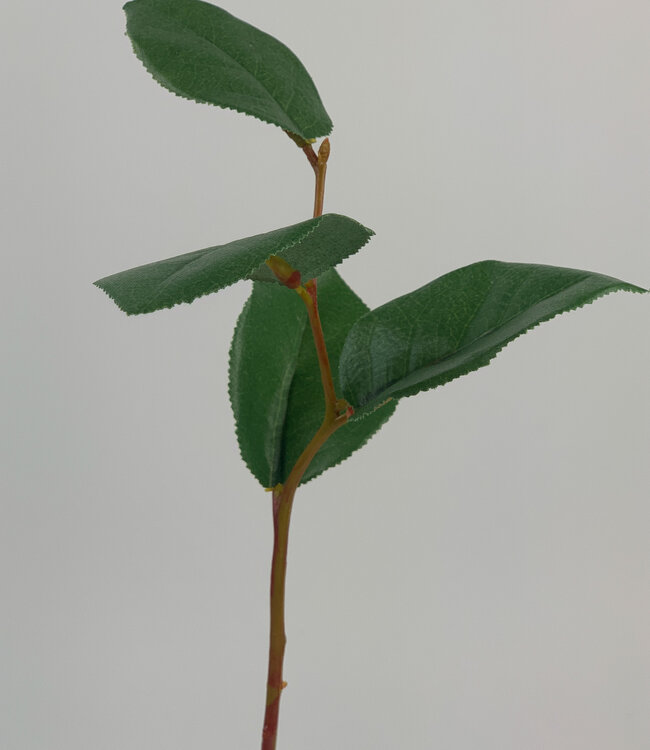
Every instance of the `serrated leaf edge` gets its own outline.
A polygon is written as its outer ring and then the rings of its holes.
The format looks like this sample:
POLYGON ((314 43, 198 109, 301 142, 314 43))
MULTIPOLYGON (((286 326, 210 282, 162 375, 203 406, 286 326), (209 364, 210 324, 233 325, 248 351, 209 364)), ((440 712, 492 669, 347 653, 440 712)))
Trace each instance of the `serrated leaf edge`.
MULTIPOLYGON (((574 311, 591 304, 601 298, 619 291, 627 291, 632 293, 645 294, 648 290, 623 282, 620 286, 616 286, 595 293, 592 298, 545 317, 509 338, 490 355, 487 360, 474 366, 470 366, 464 371, 433 385, 424 386, 415 393, 400 395, 398 399, 414 396, 441 387, 452 381, 476 371, 490 364, 500 352, 516 339, 541 325, 561 315, 574 311)), ((359 407, 353 416, 353 420, 360 419, 374 412, 382 404, 375 404, 375 400, 371 399, 359 407)), ((397 382, 381 391, 381 398, 391 397, 391 389, 398 390, 397 382)), ((462 347, 451 355, 456 356, 462 349, 462 347)), ((478 338, 485 336, 497 329, 495 328, 478 338)))
MULTIPOLYGON (((273 442, 278 447, 272 460, 271 475, 268 484, 253 472, 252 468, 244 454, 242 447, 242 432, 235 413, 233 383, 235 342, 240 325, 244 325, 244 318, 252 298, 253 289, 244 304, 236 322, 230 345, 228 359, 228 389, 229 401, 235 424, 235 430, 240 457, 251 473, 265 489, 272 489, 273 477, 278 475, 278 469, 280 458, 282 441, 281 436, 273 442)), ((282 433, 286 420, 285 416, 288 406, 290 387, 294 377, 297 364, 297 356, 293 361, 293 367, 286 370, 285 378, 289 376, 289 385, 284 391, 284 397, 279 400, 278 415, 281 409, 284 413, 282 420, 278 423, 280 427, 275 429, 274 435, 278 438, 278 432, 282 433)), ((301 321, 303 330, 301 341, 307 324, 307 316, 306 311, 301 321)))
MULTIPOLYGON (((189 96, 179 91, 171 82, 154 70, 144 52, 133 39, 128 32, 128 22, 125 34, 131 43, 133 52, 145 69, 159 85, 181 99, 236 112, 286 130, 286 123, 282 123, 273 118, 264 118, 232 105, 218 104, 197 97, 189 96)), ((307 134, 300 129, 289 115, 285 112, 288 121, 292 123, 290 130, 306 140, 330 135, 333 129, 333 124, 329 115, 326 111, 313 80, 300 60, 283 42, 253 26, 259 32, 265 34, 284 46, 297 60, 311 81, 330 125, 326 131, 307 134)), ((284 112, 282 106, 277 102, 269 91, 237 60, 227 55, 232 60, 257 82, 275 103, 280 110, 284 112)), ((215 46, 214 43, 192 30, 197 37, 215 46)), ((241 21, 250 26, 249 22, 241 21)), ((122 7, 125 9, 128 2, 122 7)))
POLYGON ((244 317, 247 313, 250 303, 251 295, 248 296, 237 318, 230 343, 228 355, 228 396, 234 423, 237 444, 240 456, 243 462, 255 477, 262 484, 261 480, 254 474, 243 453, 240 428, 235 409, 233 380, 234 358, 235 342, 240 325, 243 325, 244 317))
POLYGON ((309 475, 309 468, 305 473, 305 475, 301 481, 300 486, 306 484, 329 470, 338 466, 350 459, 360 450, 372 440, 384 427, 388 421, 394 414, 400 400, 390 397, 375 407, 372 411, 360 416, 359 420, 350 419, 348 423, 339 429, 342 431, 345 430, 349 423, 355 421, 360 421, 364 417, 369 416, 388 404, 393 401, 394 406, 390 412, 374 432, 368 435, 365 440, 361 443, 350 453, 346 456, 322 469, 313 475, 309 475))
MULTIPOLYGON (((369 416, 380 409, 385 405, 392 401, 394 402, 394 406, 390 412, 374 432, 368 435, 365 440, 346 456, 331 464, 311 475, 309 474, 309 470, 313 464, 313 460, 310 464, 299 484, 301 486, 318 477, 329 470, 338 466, 354 456, 360 450, 381 430, 394 413, 399 400, 389 397, 372 409, 372 412, 368 412, 361 417, 369 416)), ((339 275, 340 279, 357 298, 366 309, 366 314, 372 311, 362 298, 347 284, 343 278, 339 275)), ((345 430, 350 422, 359 420, 350 419, 343 427, 339 428, 341 431, 345 430)), ((309 336, 309 330, 306 326, 302 337, 309 336)), ((314 457, 314 461, 318 455, 318 452, 314 457)))
MULTIPOLYGON (((329 213, 318 217, 318 221, 313 220, 314 224, 303 234, 293 241, 284 245, 278 250, 268 255, 262 263, 253 265, 239 278, 226 284, 184 300, 166 305, 162 305, 152 310, 144 310, 130 311, 124 308, 110 292, 101 285, 103 281, 125 271, 110 275, 98 280, 92 283, 103 291, 117 306, 121 310, 128 315, 146 314, 164 309, 170 309, 181 304, 190 304, 196 300, 208 295, 213 294, 250 277, 273 253, 278 255, 301 243, 315 231, 327 217, 343 215, 329 213)), ((182 258, 184 254, 148 263, 125 270, 132 271, 167 260, 182 258)), ((222 245, 215 246, 196 251, 191 251, 184 255, 190 255, 202 252, 217 251, 229 242, 222 245)), ((370 233, 365 242, 356 250, 341 258, 342 261, 365 246, 374 232, 366 227, 362 227, 370 233)), ((166 284, 178 273, 186 269, 186 264, 164 280, 161 284, 166 284)), ((152 294, 141 307, 147 307, 153 298, 152 294)), ((357 221, 348 217, 342 217, 350 221, 357 221)), ((195 261, 188 261, 189 265, 195 261)), ((205 255, 199 256, 202 260, 205 255)), ((359 226, 363 226, 358 222, 359 226)))
MULTIPOLYGON (((233 382, 235 342, 239 328, 244 324, 244 318, 251 300, 252 292, 244 304, 236 322, 230 345, 228 359, 228 391, 229 401, 235 424, 235 430, 240 457, 251 473, 260 484, 267 489, 271 489, 275 477, 282 481, 279 470, 279 466, 284 442, 282 434, 286 426, 286 411, 288 407, 291 387, 295 374, 298 361, 298 357, 294 358, 288 386, 285 390, 285 396, 282 401, 284 413, 279 429, 280 435, 276 429, 274 443, 279 447, 274 460, 269 483, 264 482, 253 471, 242 449, 242 437, 240 427, 235 412, 233 382)), ((376 411, 392 401, 393 406, 380 425, 370 434, 349 454, 311 475, 308 468, 299 485, 305 484, 318 476, 348 460, 369 442, 384 426, 394 413, 399 399, 388 398, 372 411, 376 411)), ((306 337, 311 337, 306 311, 303 320, 303 329, 297 351, 301 350, 306 337)), ((371 309, 359 298, 360 302, 365 306, 367 313, 371 309)), ((345 431, 347 425, 339 429, 345 431)), ((351 290, 357 297, 356 292, 351 290)))

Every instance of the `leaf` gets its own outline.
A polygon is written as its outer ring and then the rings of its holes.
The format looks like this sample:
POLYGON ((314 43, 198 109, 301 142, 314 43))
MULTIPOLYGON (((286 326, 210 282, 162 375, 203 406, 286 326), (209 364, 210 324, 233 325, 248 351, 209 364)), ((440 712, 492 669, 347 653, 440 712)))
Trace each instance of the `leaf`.
POLYGON ((482 261, 454 271, 363 316, 350 330, 341 355, 340 374, 343 396, 356 407, 356 415, 363 415, 389 397, 398 398, 436 387, 488 364, 496 354, 512 340, 539 324, 561 313, 577 308, 611 292, 619 290, 641 292, 645 290, 613 278, 585 271, 539 265, 482 261))
POLYGON ((264 487, 272 487, 279 482, 279 469, 281 462, 282 436, 287 407, 288 395, 295 372, 298 354, 308 321, 304 305, 296 292, 281 286, 254 282, 252 293, 244 306, 237 322, 230 350, 229 379, 229 392, 241 455, 253 474, 264 487))
POLYGON ((124 6, 127 19, 127 33, 133 44, 134 52, 157 82, 179 96, 237 111, 278 126, 308 140, 331 133, 332 124, 311 78, 298 58, 281 42, 220 8, 199 0, 133 0, 124 6))
MULTIPOLYGON (((285 480, 299 455, 320 426, 324 411, 323 392, 315 349, 304 305, 296 293, 281 286, 256 283, 237 323, 231 348, 229 389, 241 453, 250 470, 263 486, 270 487, 285 480)), ((318 278, 319 309, 336 387, 339 354, 349 327, 369 309, 332 269, 318 278)), ((368 441, 394 411, 396 405, 394 401, 363 420, 346 424, 333 435, 314 458, 302 479, 303 483, 344 460, 368 441)))
POLYGON ((283 258, 301 273, 304 280, 315 277, 357 251, 367 243, 373 232, 352 219, 336 214, 326 214, 320 217, 266 233, 144 265, 105 277, 94 283, 111 297, 121 310, 130 315, 153 312, 218 291, 242 279, 249 278, 278 283, 264 262, 273 254, 283 258))

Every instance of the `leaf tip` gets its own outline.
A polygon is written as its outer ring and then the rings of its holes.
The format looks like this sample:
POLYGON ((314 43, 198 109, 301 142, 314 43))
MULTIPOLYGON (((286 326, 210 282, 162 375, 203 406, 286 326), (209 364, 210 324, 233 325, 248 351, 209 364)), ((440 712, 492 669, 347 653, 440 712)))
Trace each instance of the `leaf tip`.
POLYGON ((119 301, 115 295, 111 293, 110 288, 104 283, 105 279, 100 279, 92 283, 99 289, 106 294, 113 303, 123 312, 128 316, 138 313, 123 306, 123 304, 119 301))

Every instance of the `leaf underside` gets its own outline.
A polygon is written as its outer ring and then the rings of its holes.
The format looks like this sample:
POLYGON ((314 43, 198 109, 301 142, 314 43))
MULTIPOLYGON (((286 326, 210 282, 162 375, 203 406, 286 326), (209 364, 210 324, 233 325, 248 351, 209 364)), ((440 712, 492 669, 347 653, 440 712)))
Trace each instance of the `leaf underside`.
POLYGON ((388 397, 398 398, 434 388, 486 365, 511 341, 537 325, 560 314, 580 307, 614 291, 644 292, 645 290, 613 278, 585 271, 540 265, 510 263, 488 260, 458 269, 363 316, 350 330, 340 359, 340 376, 343 395, 356 409, 355 417, 369 412, 388 397))
MULTIPOLYGON (((304 305, 296 293, 278 285, 267 285, 256 282, 237 323, 231 347, 229 389, 241 454, 252 473, 264 487, 272 487, 285 480, 300 454, 319 427, 324 413, 323 391, 315 349, 304 305)), ((319 310, 336 388, 339 356, 349 327, 369 309, 345 283, 335 270, 330 270, 318 278, 319 310)), ((331 437, 314 458, 302 479, 302 484, 341 462, 366 443, 393 413, 396 403, 390 402, 364 420, 349 422, 331 437)))
POLYGON ((127 19, 127 32, 137 56, 158 83, 181 97, 238 111, 287 130, 307 140, 330 134, 332 124, 311 78, 298 58, 281 42, 220 8, 199 0, 133 0, 124 6, 127 19))
POLYGON ((336 214, 326 214, 322 216, 280 229, 140 266, 108 276, 94 283, 109 295, 121 310, 130 315, 148 313, 182 303, 188 303, 204 295, 216 292, 240 280, 249 278, 257 280, 279 283, 264 262, 273 254, 282 257, 300 272, 304 280, 316 277, 356 252, 367 243, 373 232, 352 219, 336 214))

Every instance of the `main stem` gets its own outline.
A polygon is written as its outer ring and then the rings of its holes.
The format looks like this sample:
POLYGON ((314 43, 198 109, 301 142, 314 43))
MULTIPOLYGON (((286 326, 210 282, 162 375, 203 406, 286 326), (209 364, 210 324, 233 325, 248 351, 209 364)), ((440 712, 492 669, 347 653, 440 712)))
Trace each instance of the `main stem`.
MULTIPOLYGON (((270 633, 266 704, 262 738, 262 750, 272 750, 276 748, 281 693, 286 685, 283 679, 283 664, 286 641, 285 622, 285 590, 289 528, 294 495, 305 471, 320 448, 337 429, 346 423, 352 411, 345 401, 336 397, 328 356, 318 311, 316 281, 312 279, 296 289, 306 306, 318 357, 325 400, 325 413, 322 424, 297 461, 284 484, 278 484, 273 490, 272 500, 274 535, 270 590, 270 633)), ((322 215, 327 161, 329 154, 329 141, 325 138, 317 155, 310 144, 302 147, 316 175, 314 210, 314 218, 322 215)))
POLYGON ((286 641, 285 622, 285 590, 289 529, 292 507, 296 489, 307 467, 320 448, 333 433, 348 420, 349 414, 347 410, 342 414, 326 418, 321 426, 301 455, 284 485, 279 484, 273 490, 273 511, 274 539, 271 574, 270 601, 270 633, 266 704, 262 740, 262 750, 275 750, 276 746, 281 692, 287 686, 283 679, 283 664, 286 641))
POLYGON ((272 560, 270 595, 270 636, 266 704, 262 738, 262 750, 275 750, 276 745, 281 692, 285 686, 282 673, 286 639, 284 615, 286 569, 289 526, 294 493, 283 492, 282 486, 278 485, 273 491, 273 512, 274 540, 272 560))

